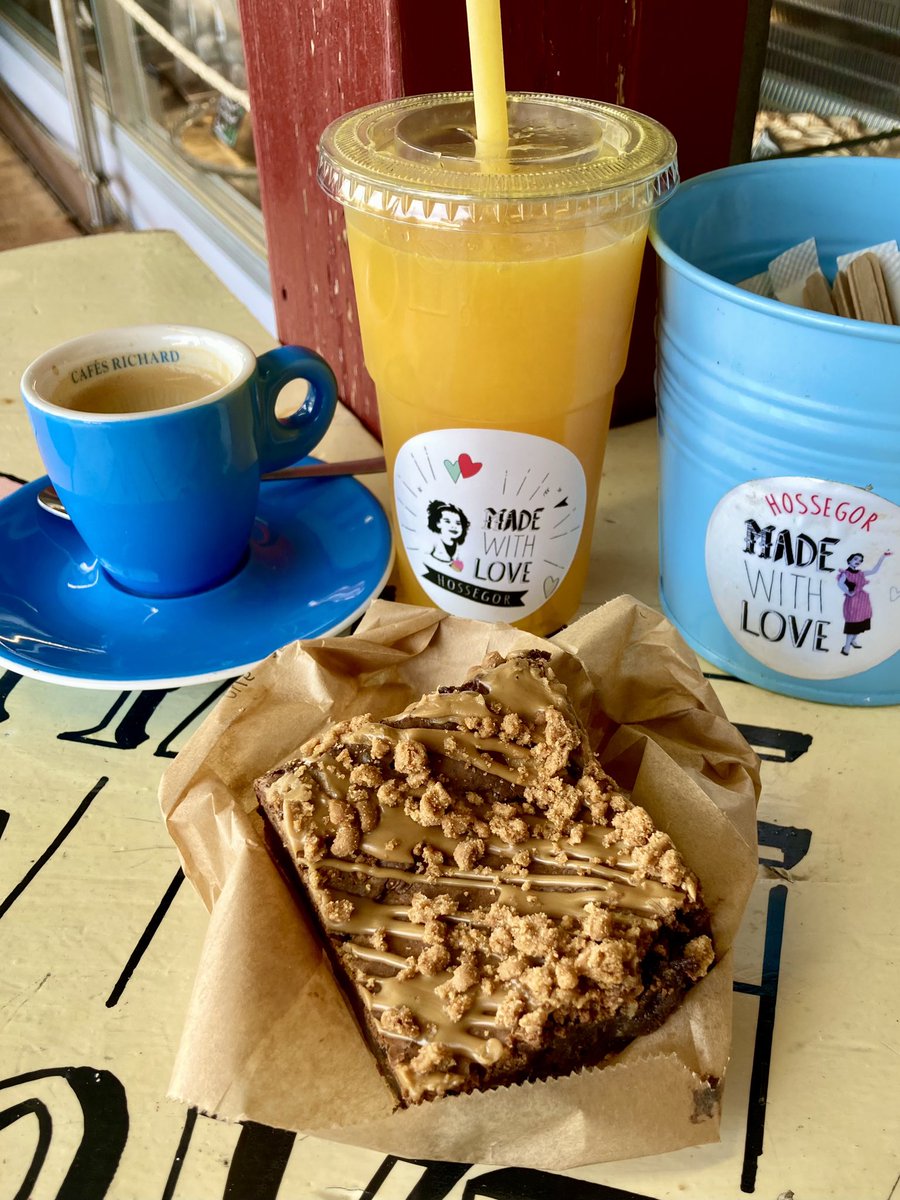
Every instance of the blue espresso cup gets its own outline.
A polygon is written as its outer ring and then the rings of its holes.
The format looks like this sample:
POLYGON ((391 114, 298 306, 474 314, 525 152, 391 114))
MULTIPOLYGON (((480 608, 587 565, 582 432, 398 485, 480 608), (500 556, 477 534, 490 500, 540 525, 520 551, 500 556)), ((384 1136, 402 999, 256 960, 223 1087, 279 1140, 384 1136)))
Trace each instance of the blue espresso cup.
POLYGON ((102 331, 59 345, 34 361, 22 375, 22 393, 44 465, 80 536, 114 582, 129 591, 153 597, 174 597, 206 590, 233 575, 245 555, 256 512, 261 474, 288 466, 306 455, 327 431, 336 407, 336 383, 329 365, 313 351, 294 346, 281 347, 258 356, 238 339, 211 330, 177 325, 149 325, 102 331), (304 405, 283 420, 275 414, 276 399, 284 385, 298 378, 309 384, 304 405))

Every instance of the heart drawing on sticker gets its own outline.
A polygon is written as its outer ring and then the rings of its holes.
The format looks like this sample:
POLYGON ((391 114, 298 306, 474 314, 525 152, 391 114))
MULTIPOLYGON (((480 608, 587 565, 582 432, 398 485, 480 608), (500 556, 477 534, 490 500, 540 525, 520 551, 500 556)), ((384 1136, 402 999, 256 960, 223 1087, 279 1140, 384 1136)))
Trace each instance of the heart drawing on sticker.
POLYGON ((479 462, 474 462, 469 455, 465 453, 461 453, 458 458, 459 469, 464 479, 471 478, 481 470, 483 463, 479 462))
POLYGON ((444 459, 444 465, 454 483, 458 482, 461 473, 461 469, 459 463, 444 459))
POLYGON ((546 599, 550 599, 549 598, 559 585, 560 579, 556 577, 546 576, 543 582, 543 591, 546 599))

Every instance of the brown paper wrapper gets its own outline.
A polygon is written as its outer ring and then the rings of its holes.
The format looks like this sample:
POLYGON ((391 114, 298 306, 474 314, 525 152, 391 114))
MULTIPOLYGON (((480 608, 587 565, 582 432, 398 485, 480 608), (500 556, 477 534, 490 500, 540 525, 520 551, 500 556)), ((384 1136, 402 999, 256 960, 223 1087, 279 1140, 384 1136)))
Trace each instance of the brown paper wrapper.
POLYGON ((163 813, 187 874, 211 915, 169 1091, 172 1097, 226 1120, 250 1120, 408 1157, 557 1169, 654 1153, 715 1140, 731 1030, 732 944, 756 871, 755 805, 759 791, 758 759, 726 717, 693 655, 663 617, 629 597, 619 597, 546 642, 510 627, 450 618, 437 610, 375 602, 352 636, 291 644, 237 681, 165 773, 160 792, 163 813), (256 777, 285 760, 327 723, 359 714, 389 715, 440 685, 460 683, 487 651, 547 648, 610 773, 673 839, 700 879, 712 914, 718 962, 659 1031, 636 1040, 610 1063, 565 1077, 432 1101, 399 1112, 331 973, 318 939, 267 852, 252 785, 256 777))

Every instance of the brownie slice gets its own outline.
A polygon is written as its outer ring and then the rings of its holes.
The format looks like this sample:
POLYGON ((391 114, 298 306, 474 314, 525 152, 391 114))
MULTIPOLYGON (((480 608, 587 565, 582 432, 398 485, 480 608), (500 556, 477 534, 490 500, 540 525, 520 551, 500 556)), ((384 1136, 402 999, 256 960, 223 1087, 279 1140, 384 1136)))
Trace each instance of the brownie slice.
POLYGON ((303 749, 301 757, 256 782, 261 810, 288 855, 303 895, 321 929, 331 962, 373 1051, 404 1106, 439 1096, 562 1074, 600 1062, 661 1023, 715 960, 698 883, 665 833, 656 830, 647 812, 631 803, 599 765, 562 686, 539 651, 492 657, 467 684, 425 696, 398 715, 378 721, 366 716, 337 724, 303 749))

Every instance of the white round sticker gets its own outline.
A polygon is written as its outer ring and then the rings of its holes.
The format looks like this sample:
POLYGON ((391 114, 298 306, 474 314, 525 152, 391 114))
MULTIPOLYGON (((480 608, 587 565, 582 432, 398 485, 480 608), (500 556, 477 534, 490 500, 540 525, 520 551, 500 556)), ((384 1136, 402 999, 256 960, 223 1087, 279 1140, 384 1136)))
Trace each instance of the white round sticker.
POLYGON ((397 456, 394 471, 394 496, 400 534, 406 553, 424 591, 436 605, 458 616, 515 622, 533 613, 552 596, 572 563, 584 523, 586 492, 584 471, 575 455, 558 443, 529 434, 483 429, 448 429, 421 434, 404 443, 397 456))
POLYGON ((861 673, 888 659, 900 649, 900 507, 868 491, 849 485, 804 477, 780 477, 750 481, 735 488, 720 500, 709 521, 706 540, 706 572, 716 609, 732 635, 748 654, 772 669, 801 679, 834 679, 861 673))

